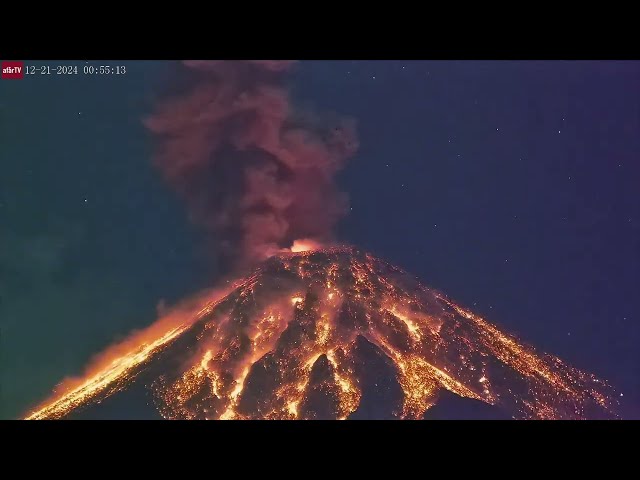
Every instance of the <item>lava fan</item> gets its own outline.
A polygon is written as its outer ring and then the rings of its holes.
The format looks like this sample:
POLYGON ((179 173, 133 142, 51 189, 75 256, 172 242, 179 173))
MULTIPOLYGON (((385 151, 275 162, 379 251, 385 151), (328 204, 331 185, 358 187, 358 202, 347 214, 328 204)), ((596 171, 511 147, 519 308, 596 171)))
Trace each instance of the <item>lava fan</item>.
POLYGON ((68 387, 28 415, 29 419, 100 418, 120 397, 134 391, 142 392, 149 410, 165 419, 285 419, 426 418, 446 400, 463 399, 476 405, 490 406, 508 417, 546 419, 615 418, 614 392, 605 382, 569 366, 554 356, 539 354, 436 291, 421 284, 413 276, 366 253, 348 247, 277 255, 267 260, 249 277, 218 297, 205 300, 187 317, 163 330, 156 328, 153 335, 122 348, 98 369, 68 387))

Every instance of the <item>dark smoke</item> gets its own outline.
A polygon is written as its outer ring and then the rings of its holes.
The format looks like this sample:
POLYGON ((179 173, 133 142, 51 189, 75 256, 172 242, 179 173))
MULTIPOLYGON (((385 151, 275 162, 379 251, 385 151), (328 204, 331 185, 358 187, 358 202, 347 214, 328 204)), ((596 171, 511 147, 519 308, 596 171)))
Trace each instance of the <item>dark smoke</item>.
POLYGON ((357 148, 354 122, 343 119, 331 125, 324 125, 311 115, 303 115, 293 107, 283 80, 293 61, 186 61, 182 64, 192 72, 193 80, 183 93, 161 102, 144 124, 159 138, 159 149, 155 161, 165 178, 186 203, 191 220, 216 239, 223 258, 237 267, 249 265, 291 244, 296 238, 308 238, 322 242, 330 241, 335 223, 347 212, 348 199, 336 188, 335 175, 357 148))

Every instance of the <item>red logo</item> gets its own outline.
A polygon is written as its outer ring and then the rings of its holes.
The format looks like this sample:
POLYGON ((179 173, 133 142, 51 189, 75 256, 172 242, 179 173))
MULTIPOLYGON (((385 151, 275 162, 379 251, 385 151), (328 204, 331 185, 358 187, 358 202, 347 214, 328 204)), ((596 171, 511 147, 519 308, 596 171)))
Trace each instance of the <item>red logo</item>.
POLYGON ((1 79, 22 79, 24 75, 24 66, 22 61, 3 61, 1 65, 2 71, 1 79))

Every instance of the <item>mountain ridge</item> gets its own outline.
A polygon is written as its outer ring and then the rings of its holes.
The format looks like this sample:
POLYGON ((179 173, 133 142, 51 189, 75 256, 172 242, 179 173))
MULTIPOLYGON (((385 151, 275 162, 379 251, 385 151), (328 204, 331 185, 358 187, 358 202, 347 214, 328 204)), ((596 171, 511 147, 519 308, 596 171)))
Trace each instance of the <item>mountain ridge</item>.
POLYGON ((567 365, 552 355, 541 354, 452 301, 449 297, 422 284, 415 276, 354 247, 335 247, 319 250, 280 254, 269 258, 227 294, 203 306, 194 317, 165 334, 168 340, 93 396, 78 397, 79 401, 56 409, 54 401, 31 418, 62 418, 129 386, 142 372, 154 406, 164 419, 273 419, 422 418, 443 397, 442 392, 494 406, 514 418, 616 418, 614 390, 604 381, 567 365))

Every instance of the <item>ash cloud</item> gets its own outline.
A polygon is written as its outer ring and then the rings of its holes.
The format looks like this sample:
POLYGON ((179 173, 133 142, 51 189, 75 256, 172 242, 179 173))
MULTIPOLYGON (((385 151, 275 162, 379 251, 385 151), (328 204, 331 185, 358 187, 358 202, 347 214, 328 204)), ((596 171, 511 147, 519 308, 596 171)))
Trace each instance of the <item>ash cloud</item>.
POLYGON ((145 125, 157 136, 159 143, 155 163, 166 180, 186 204, 191 220, 214 238, 222 258, 231 267, 249 266, 302 238, 324 243, 331 240, 335 224, 348 210, 348 199, 336 186, 335 175, 358 147, 354 121, 342 119, 329 123, 320 121, 317 115, 303 114, 293 105, 284 81, 294 62, 286 61, 184 61, 181 66, 192 75, 189 85, 182 93, 163 100, 145 121, 145 125))

